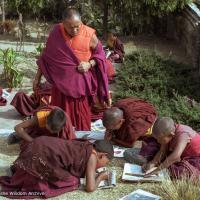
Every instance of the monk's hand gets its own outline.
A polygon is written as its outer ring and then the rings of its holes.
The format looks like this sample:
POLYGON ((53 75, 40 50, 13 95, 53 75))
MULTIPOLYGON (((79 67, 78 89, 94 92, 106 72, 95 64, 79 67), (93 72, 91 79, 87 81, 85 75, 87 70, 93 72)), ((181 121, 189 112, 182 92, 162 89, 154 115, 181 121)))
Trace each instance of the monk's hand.
POLYGON ((152 162, 147 162, 149 163, 145 163, 142 167, 143 172, 146 172, 156 166, 156 164, 152 162))
POLYGON ((101 180, 108 180, 108 173, 109 175, 108 171, 104 171, 100 173, 99 173, 98 177, 99 176, 101 180))
POLYGON ((112 138, 112 132, 110 131, 106 131, 105 133, 104 140, 110 141, 112 138))
POLYGON ((147 171, 146 172, 144 176, 146 178, 153 175, 157 175, 158 173, 158 167, 153 167, 147 171))
POLYGON ((82 61, 84 62, 80 62, 79 66, 77 68, 80 73, 84 73, 88 71, 91 67, 91 66, 90 62, 86 62, 82 61))
POLYGON ((37 79, 36 78, 33 82, 33 91, 36 92, 38 87, 39 87, 40 81, 37 79))

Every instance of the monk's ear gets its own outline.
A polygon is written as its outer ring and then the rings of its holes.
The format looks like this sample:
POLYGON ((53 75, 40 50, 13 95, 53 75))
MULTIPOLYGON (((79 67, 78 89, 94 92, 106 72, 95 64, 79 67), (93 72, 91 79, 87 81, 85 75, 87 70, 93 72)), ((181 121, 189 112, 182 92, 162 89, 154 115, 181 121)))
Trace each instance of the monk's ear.
POLYGON ((100 159, 104 157, 105 156, 109 155, 108 154, 103 152, 99 152, 99 155, 100 159))
POLYGON ((126 121, 125 120, 123 117, 121 120, 121 124, 122 124, 126 121))

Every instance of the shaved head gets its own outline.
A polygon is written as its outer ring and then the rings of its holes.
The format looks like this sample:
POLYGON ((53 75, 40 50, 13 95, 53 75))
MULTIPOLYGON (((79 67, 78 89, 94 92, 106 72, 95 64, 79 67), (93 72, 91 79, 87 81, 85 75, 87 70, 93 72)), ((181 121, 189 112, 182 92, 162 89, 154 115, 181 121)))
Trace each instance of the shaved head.
POLYGON ((112 108, 106 110, 103 115, 103 124, 106 128, 116 124, 118 122, 123 119, 123 111, 120 109, 116 107, 112 107, 112 108))
POLYGON ((167 117, 160 117, 162 118, 158 118, 154 124, 153 127, 153 136, 157 137, 166 136, 170 135, 172 131, 173 133, 175 130, 175 126, 174 122, 171 118, 167 117))
POLYGON ((68 19, 67 20, 71 19, 75 19, 81 21, 81 17, 79 12, 78 11, 78 10, 72 8, 68 8, 66 9, 65 9, 62 15, 62 19, 64 20, 68 19))

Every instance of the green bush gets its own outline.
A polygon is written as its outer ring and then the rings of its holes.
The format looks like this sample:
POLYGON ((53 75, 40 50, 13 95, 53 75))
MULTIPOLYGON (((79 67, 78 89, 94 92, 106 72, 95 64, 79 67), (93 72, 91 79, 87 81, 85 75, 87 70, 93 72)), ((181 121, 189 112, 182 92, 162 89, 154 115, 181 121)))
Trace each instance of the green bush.
POLYGON ((200 129, 200 105, 195 101, 199 101, 200 96, 199 93, 199 80, 194 78, 193 70, 191 66, 176 63, 168 58, 164 59, 158 55, 154 52, 144 51, 136 51, 131 55, 126 57, 126 60, 123 67, 123 70, 119 70, 116 80, 116 90, 115 101, 122 98, 132 96, 140 98, 146 100, 156 106, 158 113, 162 116, 169 116, 181 123, 184 123, 192 126, 197 129, 200 129))
POLYGON ((18 70, 17 67, 17 56, 16 52, 12 49, 8 49, 2 50, 2 55, 3 71, 3 75, 8 87, 11 88, 12 88, 16 87, 21 86, 23 78, 23 73, 18 70))

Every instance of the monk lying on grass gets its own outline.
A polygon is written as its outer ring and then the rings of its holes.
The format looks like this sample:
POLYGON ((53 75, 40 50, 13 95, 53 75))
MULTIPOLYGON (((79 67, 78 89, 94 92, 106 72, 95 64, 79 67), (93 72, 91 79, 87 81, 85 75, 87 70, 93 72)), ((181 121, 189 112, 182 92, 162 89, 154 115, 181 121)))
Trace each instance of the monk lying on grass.
MULTIPOLYGON (((200 135, 189 126, 179 124, 175 124, 171 118, 163 117, 158 119, 155 123, 153 127, 153 136, 157 141, 160 145, 160 148, 158 148, 157 153, 153 159, 142 167, 146 172, 146 176, 152 175, 165 168, 169 168, 170 174, 173 178, 179 178, 183 176, 188 177, 192 179, 198 179, 199 181, 200 175, 200 135)), ((147 148, 145 152, 148 152, 147 148)), ((147 147, 148 149, 148 144, 147 147)))
POLYGON ((96 169, 105 166, 113 156, 113 147, 110 142, 102 140, 97 141, 93 144, 87 141, 75 140, 65 140, 58 138, 43 136, 41 136, 32 141, 25 150, 21 152, 18 158, 14 162, 12 168, 13 174, 11 177, 5 176, 0 178, 0 184, 2 192, 0 194, 8 197, 26 199, 34 198, 38 197, 43 198, 47 198, 57 196, 64 193, 76 190, 79 186, 80 178, 86 176, 86 192, 93 192, 99 185, 100 181, 108 179, 107 171, 101 172, 96 178, 96 169))
POLYGON ((66 113, 61 109, 57 107, 48 105, 43 107, 37 112, 35 113, 34 117, 23 122, 15 126, 16 135, 10 135, 8 139, 9 144, 11 144, 15 142, 16 136, 19 138, 23 139, 26 143, 28 142, 32 142, 34 138, 41 136, 49 136, 58 137, 64 139, 73 139, 76 137, 75 136, 71 122, 71 121, 66 113))

